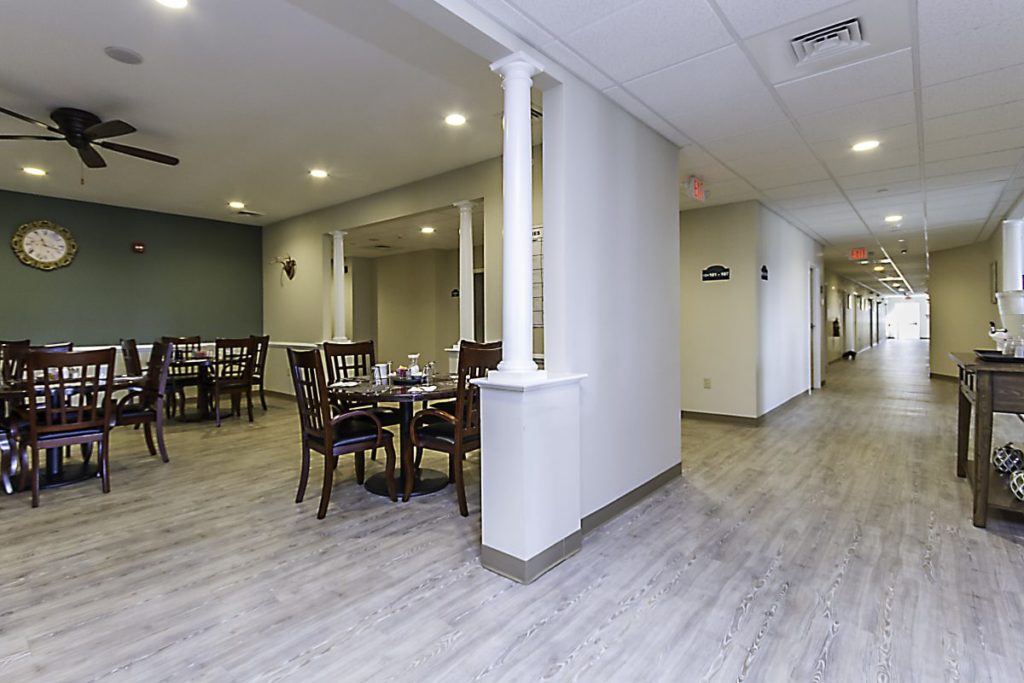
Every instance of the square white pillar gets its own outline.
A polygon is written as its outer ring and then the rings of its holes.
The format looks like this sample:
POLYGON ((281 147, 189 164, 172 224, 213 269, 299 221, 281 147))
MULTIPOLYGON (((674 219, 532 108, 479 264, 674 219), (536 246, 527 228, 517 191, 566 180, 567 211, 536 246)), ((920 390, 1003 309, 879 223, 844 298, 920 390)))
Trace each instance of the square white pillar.
POLYGON ((482 429, 481 478, 482 536, 481 564, 486 568, 523 583, 528 583, 578 550, 581 543, 580 518, 580 382, 586 375, 550 377, 538 372, 529 382, 515 381, 505 373, 495 373, 485 379, 474 380, 481 387, 482 429))

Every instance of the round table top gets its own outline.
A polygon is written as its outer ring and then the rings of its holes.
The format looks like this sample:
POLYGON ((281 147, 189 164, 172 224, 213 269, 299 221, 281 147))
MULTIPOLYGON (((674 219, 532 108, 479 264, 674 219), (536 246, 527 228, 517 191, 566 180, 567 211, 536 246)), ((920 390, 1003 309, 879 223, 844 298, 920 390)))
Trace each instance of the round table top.
MULTIPOLYGON (((27 384, 23 381, 7 382, 0 379, 0 399, 13 400, 21 399, 27 395, 27 384)), ((114 389, 118 390, 140 385, 145 378, 144 375, 135 376, 129 375, 116 375, 113 380, 114 389)))
POLYGON ((375 382, 372 378, 358 377, 335 383, 329 386, 329 391, 334 395, 351 403, 360 402, 370 403, 383 402, 409 402, 455 398, 457 390, 457 379, 447 375, 437 375, 426 385, 412 384, 414 385, 396 384, 391 378, 386 382, 375 382), (429 391, 424 391, 424 387, 434 387, 429 391))

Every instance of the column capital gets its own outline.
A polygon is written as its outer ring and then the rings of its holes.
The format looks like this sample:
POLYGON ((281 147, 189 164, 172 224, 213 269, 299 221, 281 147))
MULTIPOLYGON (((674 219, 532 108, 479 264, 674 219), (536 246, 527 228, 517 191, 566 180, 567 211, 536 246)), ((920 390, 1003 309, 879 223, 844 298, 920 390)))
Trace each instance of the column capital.
POLYGON ((543 66, 537 61, 523 52, 516 52, 496 61, 490 65, 490 69, 495 72, 500 74, 503 78, 517 77, 526 78, 531 78, 535 75, 544 71, 543 66))
POLYGON ((334 237, 343 239, 347 235, 347 231, 339 230, 334 230, 329 233, 334 237))
POLYGON ((462 200, 457 202, 453 203, 453 206, 460 209, 460 211, 471 210, 476 204, 476 202, 469 200, 462 200))

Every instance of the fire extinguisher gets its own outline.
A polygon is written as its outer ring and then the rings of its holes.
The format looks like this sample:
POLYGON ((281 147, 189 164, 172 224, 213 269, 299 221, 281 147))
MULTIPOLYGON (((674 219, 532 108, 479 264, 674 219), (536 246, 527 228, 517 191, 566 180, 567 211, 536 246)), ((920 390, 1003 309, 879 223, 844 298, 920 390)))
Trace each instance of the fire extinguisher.
POLYGON ((840 328, 840 322, 838 318, 837 318, 832 321, 832 337, 841 337, 840 328))

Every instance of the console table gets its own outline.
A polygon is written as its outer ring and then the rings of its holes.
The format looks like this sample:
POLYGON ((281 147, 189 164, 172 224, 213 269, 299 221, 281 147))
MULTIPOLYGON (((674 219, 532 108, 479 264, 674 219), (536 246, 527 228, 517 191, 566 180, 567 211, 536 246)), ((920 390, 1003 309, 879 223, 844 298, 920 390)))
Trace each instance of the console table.
POLYGON ((993 413, 1024 413, 1024 364, 980 361, 973 352, 949 354, 959 368, 959 387, 956 472, 958 477, 969 479, 973 494, 973 522, 976 527, 986 527, 989 507, 1024 513, 1024 504, 1015 498, 991 464, 993 413), (973 462, 968 460, 969 435, 973 406, 974 413, 975 437, 973 462))

